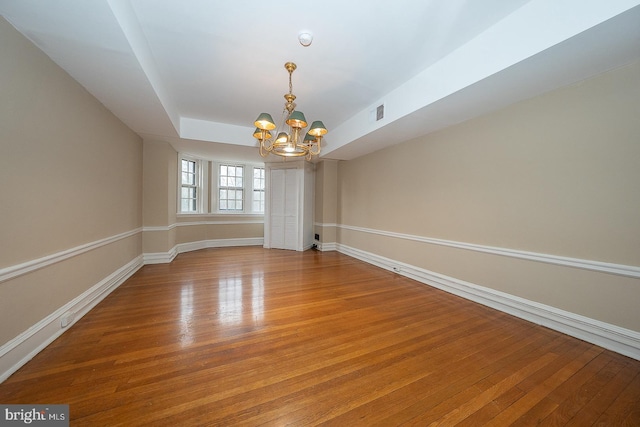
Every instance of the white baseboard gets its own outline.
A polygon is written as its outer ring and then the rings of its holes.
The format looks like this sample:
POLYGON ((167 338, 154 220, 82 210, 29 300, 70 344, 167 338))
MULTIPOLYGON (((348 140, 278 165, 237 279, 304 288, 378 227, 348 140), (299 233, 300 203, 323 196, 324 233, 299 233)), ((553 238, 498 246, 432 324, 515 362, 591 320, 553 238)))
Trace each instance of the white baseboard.
POLYGON ((387 270, 392 271, 420 282, 515 316, 600 346, 640 361, 640 333, 546 305, 447 276, 344 245, 338 243, 336 249, 340 252, 387 270))
POLYGON ((178 254, 176 246, 167 252, 153 253, 143 253, 143 261, 145 265, 150 264, 155 264, 170 263, 178 254))
POLYGON ((336 251, 337 249, 337 244, 334 242, 328 242, 326 243, 319 243, 318 245, 318 249, 321 251, 336 251))
POLYGON ((225 247, 248 246, 263 246, 264 238, 235 238, 233 239, 214 239, 180 244, 176 246, 177 253, 183 253, 201 249, 225 247))
POLYGON ((143 257, 139 256, 134 259, 65 305, 32 326, 27 330, 4 344, 0 348, 0 383, 6 379, 57 338, 133 274, 143 265, 143 257), (68 323, 65 327, 60 326, 63 316, 67 319, 68 323))
POLYGON ((170 263, 178 254, 202 249, 224 247, 247 246, 263 246, 264 238, 236 238, 232 239, 213 239, 179 244, 175 246, 169 251, 165 253, 144 253, 144 264, 149 264, 170 263))

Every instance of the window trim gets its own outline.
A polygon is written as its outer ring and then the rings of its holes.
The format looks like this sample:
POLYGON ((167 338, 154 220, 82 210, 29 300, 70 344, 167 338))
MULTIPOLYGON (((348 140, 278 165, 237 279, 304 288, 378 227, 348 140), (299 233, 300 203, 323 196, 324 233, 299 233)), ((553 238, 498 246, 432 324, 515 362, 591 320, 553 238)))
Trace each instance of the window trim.
POLYGON ((180 153, 178 157, 178 166, 177 205, 177 214, 186 215, 195 215, 207 213, 208 209, 208 192, 205 183, 207 182, 208 174, 208 164, 205 160, 185 154, 180 153), (196 206, 196 211, 182 211, 182 190, 183 186, 182 179, 182 160, 190 161, 195 163, 195 170, 196 206))
POLYGON ((211 166, 211 174, 209 195, 211 202, 210 209, 210 213, 220 215, 264 215, 264 211, 260 212, 253 211, 253 168, 259 168, 264 169, 266 178, 266 165, 257 163, 237 161, 228 161, 214 160, 210 162, 211 166), (241 166, 244 168, 243 173, 243 211, 220 210, 218 197, 220 185, 220 178, 219 171, 221 165, 241 166))
POLYGON ((266 165, 260 166, 253 165, 250 166, 251 170, 251 190, 250 188, 251 193, 249 203, 251 203, 251 213, 257 213, 264 214, 266 209, 266 176, 267 172, 266 165), (254 186, 254 178, 253 174, 255 169, 262 169, 263 177, 261 177, 264 185, 262 189, 258 189, 257 191, 261 191, 263 195, 262 203, 263 211, 254 211, 253 208, 254 204, 256 201, 253 197, 257 189, 254 186))
MULTIPOLYGON (((247 167, 243 164, 227 162, 222 162, 217 165, 216 172, 218 179, 218 183, 216 193, 217 199, 218 199, 216 204, 218 211, 226 213, 234 213, 245 212, 246 206, 245 202, 247 198, 246 191, 246 173, 247 167), (241 198, 224 199, 224 200, 240 201, 242 208, 240 209, 221 209, 220 206, 222 202, 220 195, 223 189, 228 192, 232 191, 233 192, 239 191, 242 196, 241 198), (228 185, 223 187, 221 183, 222 173, 223 168, 229 169, 229 168, 233 169, 234 173, 240 169, 242 171, 240 179, 242 184, 239 186, 234 186, 228 185)), ((233 178, 238 179, 238 174, 230 175, 228 172, 225 176, 228 178, 233 178)))

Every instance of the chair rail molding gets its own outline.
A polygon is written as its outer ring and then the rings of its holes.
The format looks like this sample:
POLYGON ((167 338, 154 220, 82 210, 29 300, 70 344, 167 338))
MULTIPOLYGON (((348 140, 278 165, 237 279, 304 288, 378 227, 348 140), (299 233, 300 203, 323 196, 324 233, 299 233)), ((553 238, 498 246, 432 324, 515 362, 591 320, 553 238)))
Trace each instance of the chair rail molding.
POLYGON ((337 227, 342 229, 420 242, 435 245, 444 246, 473 251, 551 264, 588 270, 634 278, 640 278, 640 267, 620 264, 609 263, 598 261, 574 258, 541 253, 532 252, 454 241, 419 236, 360 227, 338 224, 337 227))
POLYGON ((0 283, 31 272, 68 259, 132 236, 142 232, 143 228, 137 228, 132 230, 92 242, 81 245, 62 251, 43 257, 32 260, 19 264, 0 269, 0 283))

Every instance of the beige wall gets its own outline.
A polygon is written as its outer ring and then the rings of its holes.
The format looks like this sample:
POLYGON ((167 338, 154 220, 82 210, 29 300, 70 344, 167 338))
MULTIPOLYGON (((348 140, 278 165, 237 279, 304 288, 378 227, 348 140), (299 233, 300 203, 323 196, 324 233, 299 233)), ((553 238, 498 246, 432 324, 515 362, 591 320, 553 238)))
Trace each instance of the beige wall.
POLYGON ((168 142, 145 141, 143 153, 143 221, 145 229, 143 236, 143 247, 144 253, 165 253, 171 250, 176 244, 175 235, 175 230, 166 228, 176 223, 177 199, 177 170, 178 154, 168 142), (150 231, 149 227, 157 227, 150 231))
POLYGON ((15 271, 17 267, 27 262, 42 267, 13 277, 0 273, 0 346, 10 340, 90 288, 112 273, 141 255, 142 197, 142 144, 140 138, 114 116, 82 87, 4 20, 0 18, 0 150, 0 266, 0 272, 15 271), (103 242, 95 248, 45 266, 40 260, 97 242, 103 242))
POLYGON ((329 159, 320 161, 316 165, 315 194, 315 221, 315 233, 319 234, 321 243, 335 243, 336 239, 337 205, 338 201, 337 194, 338 161, 329 159))
POLYGON ((143 216, 144 226, 165 226, 175 222, 177 206, 176 202, 177 170, 178 154, 168 142, 158 142, 145 140, 143 154, 144 158, 143 165, 144 177, 143 216))
POLYGON ((368 232, 374 230, 624 265, 640 267, 640 64, 635 63, 581 83, 555 91, 433 134, 347 162, 339 162, 339 190, 338 223, 348 226, 339 230, 337 241, 342 244, 609 323, 640 332, 640 280, 621 276, 552 265, 383 236, 368 232))

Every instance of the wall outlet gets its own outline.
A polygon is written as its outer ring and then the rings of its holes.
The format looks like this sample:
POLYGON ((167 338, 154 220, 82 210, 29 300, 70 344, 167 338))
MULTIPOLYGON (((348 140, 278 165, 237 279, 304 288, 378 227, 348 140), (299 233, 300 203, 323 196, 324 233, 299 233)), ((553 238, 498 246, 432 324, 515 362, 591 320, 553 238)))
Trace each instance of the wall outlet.
POLYGON ((319 234, 315 234, 315 240, 319 241, 320 239, 320 238, 319 234))
POLYGON ((75 313, 71 312, 67 312, 61 316, 60 321, 61 328, 65 328, 67 327, 73 322, 75 317, 75 313))

